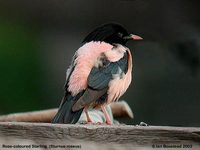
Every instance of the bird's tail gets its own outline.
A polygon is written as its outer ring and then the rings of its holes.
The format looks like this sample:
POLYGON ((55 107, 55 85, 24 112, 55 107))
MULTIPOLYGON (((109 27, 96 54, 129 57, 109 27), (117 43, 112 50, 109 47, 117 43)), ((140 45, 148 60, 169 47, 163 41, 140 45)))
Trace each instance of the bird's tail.
POLYGON ((73 106, 82 95, 82 93, 77 94, 79 95, 73 96, 69 93, 67 93, 63 99, 63 100, 59 108, 57 113, 54 118, 53 117, 52 123, 58 123, 73 124, 77 123, 82 113, 83 109, 83 108, 79 110, 74 112, 73 110, 72 112, 72 108, 73 106))

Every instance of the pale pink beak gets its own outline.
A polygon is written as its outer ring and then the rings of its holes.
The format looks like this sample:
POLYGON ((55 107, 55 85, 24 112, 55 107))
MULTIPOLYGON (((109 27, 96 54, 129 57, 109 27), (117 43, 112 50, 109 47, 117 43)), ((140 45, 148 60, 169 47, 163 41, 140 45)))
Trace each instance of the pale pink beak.
POLYGON ((132 41, 133 40, 143 40, 143 38, 137 35, 135 35, 131 34, 132 41))

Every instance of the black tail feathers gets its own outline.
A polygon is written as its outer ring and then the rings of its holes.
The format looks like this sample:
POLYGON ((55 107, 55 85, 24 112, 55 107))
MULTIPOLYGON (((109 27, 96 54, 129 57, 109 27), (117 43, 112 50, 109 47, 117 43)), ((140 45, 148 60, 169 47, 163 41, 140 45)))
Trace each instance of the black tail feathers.
POLYGON ((83 108, 75 112, 72 111, 72 108, 75 103, 80 97, 82 94, 83 93, 79 93, 79 94, 75 96, 70 96, 72 95, 68 93, 64 98, 62 104, 61 104, 57 113, 54 118, 53 117, 52 123, 60 123, 69 124, 73 124, 77 123, 82 113, 83 109, 83 108))

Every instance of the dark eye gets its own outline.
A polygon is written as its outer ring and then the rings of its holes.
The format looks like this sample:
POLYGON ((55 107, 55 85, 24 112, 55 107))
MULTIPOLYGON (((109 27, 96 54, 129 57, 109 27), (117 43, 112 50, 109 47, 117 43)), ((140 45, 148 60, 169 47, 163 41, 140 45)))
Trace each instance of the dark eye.
POLYGON ((118 35, 121 39, 123 36, 123 34, 119 32, 118 35))

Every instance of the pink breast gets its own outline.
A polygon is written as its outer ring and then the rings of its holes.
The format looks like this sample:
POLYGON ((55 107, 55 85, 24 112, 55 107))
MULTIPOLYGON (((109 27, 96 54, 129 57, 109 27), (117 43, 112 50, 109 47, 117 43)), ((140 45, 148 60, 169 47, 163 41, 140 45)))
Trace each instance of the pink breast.
POLYGON ((103 42, 90 42, 83 45, 83 46, 78 49, 76 54, 77 56, 75 60, 75 62, 76 66, 71 76, 70 77, 68 85, 68 91, 69 91, 74 95, 78 94, 81 91, 87 88, 87 79, 89 74, 97 59, 100 55, 102 53, 112 49, 113 47, 113 46, 107 43, 103 42))
POLYGON ((130 85, 132 76, 131 77, 131 72, 127 72, 127 74, 123 76, 123 78, 118 77, 114 79, 111 82, 110 80, 108 94, 107 103, 112 103, 110 102, 116 101, 125 93, 129 86, 130 85))
POLYGON ((131 82, 132 78, 132 58, 131 53, 129 49, 127 49, 128 53, 128 70, 126 74, 125 73, 121 79, 120 76, 116 76, 112 81, 110 81, 109 85, 108 94, 107 103, 112 103, 110 102, 116 101, 125 93, 129 86, 131 82))

